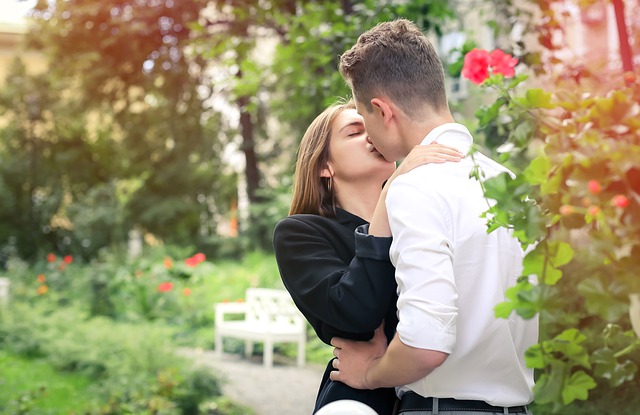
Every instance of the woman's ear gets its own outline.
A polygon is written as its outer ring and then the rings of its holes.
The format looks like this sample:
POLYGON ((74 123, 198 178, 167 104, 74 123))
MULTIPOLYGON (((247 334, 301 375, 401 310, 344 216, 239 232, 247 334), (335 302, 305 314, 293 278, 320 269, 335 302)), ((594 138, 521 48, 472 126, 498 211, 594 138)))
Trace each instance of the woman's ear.
POLYGON ((320 177, 328 178, 333 177, 333 170, 329 164, 328 164, 321 170, 320 177))
POLYGON ((379 111, 380 115, 384 122, 385 126, 388 126, 394 116, 392 108, 384 99, 378 98, 374 98, 370 101, 375 110, 379 111))

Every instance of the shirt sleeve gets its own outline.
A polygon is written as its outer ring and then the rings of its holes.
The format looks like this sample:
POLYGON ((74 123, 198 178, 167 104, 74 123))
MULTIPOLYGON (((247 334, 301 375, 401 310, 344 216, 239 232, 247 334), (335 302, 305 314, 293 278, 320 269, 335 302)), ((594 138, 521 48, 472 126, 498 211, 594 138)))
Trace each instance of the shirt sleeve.
MULTIPOLYGON (((327 230, 314 223, 310 223, 293 217, 288 217, 277 224, 274 234, 274 246, 276 258, 283 283, 300 309, 307 318, 321 340, 328 344, 332 337, 342 337, 357 340, 368 340, 373 336, 373 332, 384 318, 389 306, 395 306, 395 290, 394 269, 389 260, 388 251, 392 238, 379 238, 366 235, 356 237, 358 246, 364 254, 362 258, 354 256, 355 246, 347 247, 341 246, 337 238, 332 239, 327 230)), ((353 244, 352 238, 348 243, 353 244)))
POLYGON ((444 197, 436 187, 429 187, 422 184, 418 185, 412 175, 405 175, 397 179, 391 186, 386 200, 390 227, 394 237, 390 252, 391 261, 396 265, 396 279, 398 286, 398 316, 399 320, 397 331, 402 342, 413 347, 451 353, 455 345, 456 336, 457 304, 457 289, 453 271, 452 216, 444 197))

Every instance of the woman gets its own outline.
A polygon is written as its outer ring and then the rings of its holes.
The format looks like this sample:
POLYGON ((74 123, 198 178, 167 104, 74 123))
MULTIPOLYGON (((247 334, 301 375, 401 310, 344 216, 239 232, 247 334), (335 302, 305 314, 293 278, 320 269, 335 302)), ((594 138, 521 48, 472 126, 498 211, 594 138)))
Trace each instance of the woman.
MULTIPOLYGON (((331 105, 311 123, 300 144, 294 182, 294 191, 289 216, 278 223, 274 233, 274 245, 277 262, 284 285, 321 340, 329 345, 332 336, 364 341, 371 339, 376 328, 383 322, 388 341, 392 339, 397 322, 395 303, 397 299, 394 269, 389 260, 388 252, 391 241, 384 200, 388 186, 396 176, 422 164, 461 160, 461 154, 455 149, 437 144, 416 147, 396 170, 394 162, 388 162, 376 150, 368 139, 361 116, 357 113, 352 102, 331 105), (386 237, 374 237, 355 232, 356 227, 368 224, 385 230, 386 237)), ((358 390, 328 379, 332 367, 329 361, 318 393, 314 413, 327 403, 342 399, 351 399, 365 403, 382 415, 391 414, 396 398, 394 389, 358 390)))

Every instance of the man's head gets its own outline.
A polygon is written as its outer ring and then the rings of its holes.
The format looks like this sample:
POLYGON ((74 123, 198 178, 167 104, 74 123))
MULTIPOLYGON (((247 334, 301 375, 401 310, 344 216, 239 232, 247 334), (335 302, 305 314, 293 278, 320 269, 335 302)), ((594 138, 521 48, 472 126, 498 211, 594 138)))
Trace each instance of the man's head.
POLYGON ((429 105, 433 110, 440 110, 447 107, 444 79, 444 72, 442 63, 433 45, 414 23, 405 19, 399 19, 394 21, 381 23, 361 35, 354 46, 343 54, 340 59, 339 70, 346 81, 352 89, 355 98, 366 106, 367 111, 371 110, 370 100, 379 95, 384 95, 394 100, 399 107, 410 117, 419 117, 425 105, 429 105))
MULTIPOLYGON (((387 157, 383 145, 377 141, 387 126, 384 119, 366 116, 377 110, 378 98, 392 105, 392 110, 399 110, 409 119, 415 122, 423 122, 435 114, 449 112, 445 89, 443 65, 433 45, 414 23, 405 19, 381 23, 361 35, 354 46, 340 57, 339 71, 352 90, 359 112, 364 116, 368 131, 377 148, 387 157)), ((398 141, 389 135, 390 131, 384 131, 386 139, 398 141)))

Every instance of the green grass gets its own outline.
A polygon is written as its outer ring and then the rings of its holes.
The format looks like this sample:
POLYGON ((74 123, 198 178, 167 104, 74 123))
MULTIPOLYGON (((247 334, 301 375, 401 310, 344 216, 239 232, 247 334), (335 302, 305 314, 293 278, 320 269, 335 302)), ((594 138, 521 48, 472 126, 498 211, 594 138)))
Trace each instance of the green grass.
POLYGON ((15 356, 4 351, 0 351, 0 414, 23 413, 17 410, 19 403, 34 408, 33 412, 24 412, 26 413, 49 414, 64 414, 83 413, 82 409, 87 409, 98 399, 90 393, 91 382, 86 377, 76 374, 66 374, 57 372, 50 364, 43 360, 31 360, 15 356))

